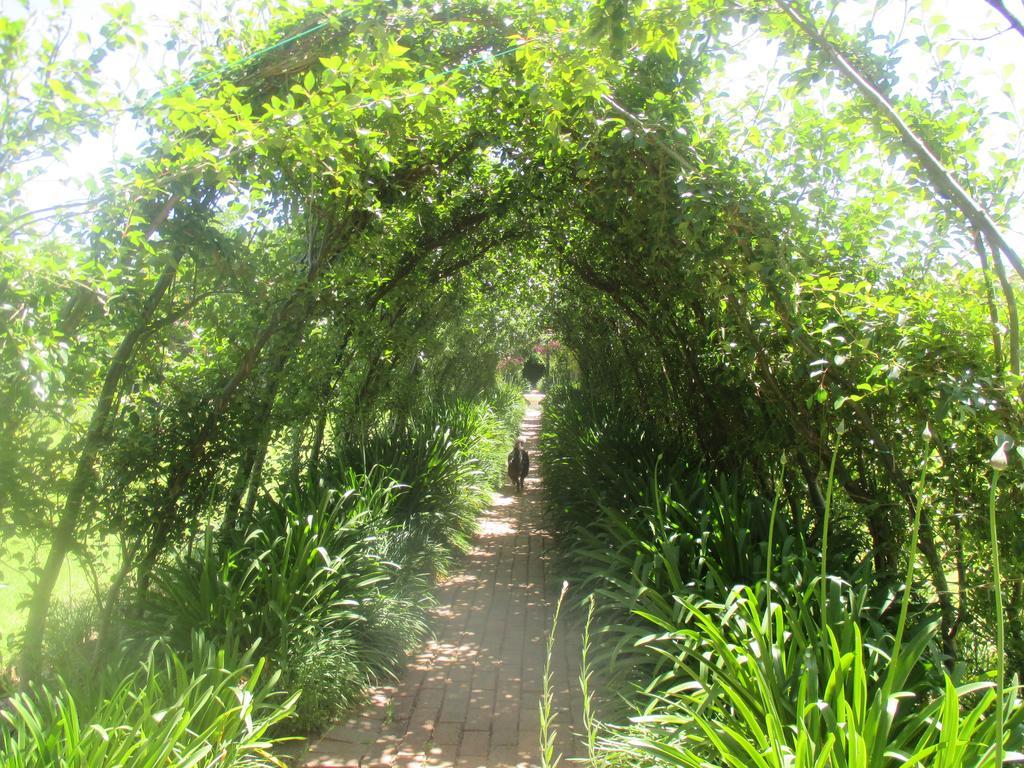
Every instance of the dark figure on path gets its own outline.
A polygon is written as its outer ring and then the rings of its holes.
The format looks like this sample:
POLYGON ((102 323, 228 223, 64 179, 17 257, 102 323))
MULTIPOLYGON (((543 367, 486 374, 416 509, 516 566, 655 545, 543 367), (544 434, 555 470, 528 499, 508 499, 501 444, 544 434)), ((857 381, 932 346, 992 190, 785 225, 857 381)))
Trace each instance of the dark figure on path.
POLYGON ((524 449, 523 439, 518 439, 512 451, 508 456, 507 466, 508 468, 508 474, 518 492, 523 490, 524 480, 529 470, 529 453, 524 449))

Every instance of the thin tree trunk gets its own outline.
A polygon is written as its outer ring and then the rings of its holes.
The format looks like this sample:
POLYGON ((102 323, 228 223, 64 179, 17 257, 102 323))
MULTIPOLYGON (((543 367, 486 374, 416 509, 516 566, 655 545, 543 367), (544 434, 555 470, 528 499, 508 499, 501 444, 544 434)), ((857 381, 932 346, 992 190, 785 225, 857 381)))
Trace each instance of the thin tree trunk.
POLYGON ((263 436, 257 447, 256 456, 250 471, 249 479, 246 494, 245 504, 241 514, 240 520, 243 530, 251 523, 262 480, 263 471, 269 448, 269 444, 273 436, 273 430, 269 428, 263 431, 263 436))
POLYGON ((1004 17, 1005 21, 1009 22, 1011 28, 1018 32, 1020 35, 1024 36, 1024 23, 1011 12, 1006 6, 1003 0, 985 0, 989 5, 1004 17))
POLYGON ((138 341, 143 337, 158 307, 174 280, 181 257, 177 254, 164 269, 149 295, 134 328, 124 336, 108 366, 97 402, 88 427, 60 517, 52 538, 50 548, 29 602, 23 646, 18 669, 21 680, 26 683, 37 677, 40 671, 42 641, 52 593, 67 555, 76 544, 76 531, 81 521, 85 498, 94 478, 95 463, 104 440, 109 417, 114 407, 116 395, 138 341))
POLYGON ((1008 340, 1010 365, 1011 372, 1019 376, 1021 371, 1020 356, 1020 339, 1018 313, 1014 290, 1009 280, 1002 262, 999 250, 993 245, 991 249, 994 269, 999 280, 1007 307, 1007 313, 1009 336, 1008 340))
POLYGON ((802 502, 802 497, 797 488, 797 483, 791 478, 792 472, 786 472, 784 480, 787 502, 790 508, 794 532, 806 543, 804 515, 804 505, 802 502))
POLYGON ((957 636, 960 628, 966 620, 968 615, 968 606, 965 597, 965 587, 968 582, 967 566, 964 549, 964 537, 959 516, 953 515, 954 534, 956 543, 954 548, 957 574, 957 617, 953 633, 952 642, 956 644, 957 636))
POLYGON ((320 455, 325 434, 329 410, 325 402, 318 416, 314 431, 307 471, 310 484, 315 483, 319 476, 320 455))
POLYGON ((949 667, 957 660, 956 636, 958 623, 956 611, 945 574, 945 570, 935 537, 933 516, 928 505, 922 505, 919 547, 929 567, 939 607, 943 636, 943 648, 949 658, 949 667))
POLYGON ((826 506, 825 498, 821 488, 817 471, 810 466, 802 452, 798 450, 796 454, 797 462, 806 485, 808 502, 815 514, 813 528, 805 532, 805 541, 809 546, 817 547, 821 537, 820 523, 824 521, 826 506))
MULTIPOLYGON (((313 437, 307 469, 307 475, 311 484, 318 480, 320 455, 325 434, 330 405, 336 386, 335 382, 347 369, 352 359, 345 361, 348 349, 353 333, 351 327, 346 333, 336 356, 330 373, 321 394, 321 405, 315 424, 313 437)), ((298 458, 296 453, 294 477, 297 483, 299 477, 298 458)), ((297 444, 302 440, 301 435, 297 444)))
POLYGON ((226 508, 221 526, 222 536, 226 537, 236 527, 245 530, 251 518, 262 477, 262 472, 270 441, 273 435, 270 419, 280 383, 280 375, 297 344, 280 345, 266 373, 267 384, 256 413, 252 420, 257 426, 254 444, 250 442, 243 454, 243 461, 239 468, 240 475, 235 480, 231 502, 226 508), (244 496, 246 502, 239 516, 239 510, 244 496))
POLYGON ((999 315, 995 300, 994 288, 992 284, 987 249, 982 236, 979 232, 975 232, 975 246, 979 255, 986 292, 986 300, 989 312, 995 367, 996 372, 1002 373, 1003 369, 1003 364, 1001 338, 999 327, 999 315))
POLYGON ((97 630, 97 638, 93 660, 93 672, 99 672, 107 651, 112 645, 111 633, 113 625, 113 617, 117 603, 123 590, 126 581, 132 569, 132 559, 130 551, 126 548, 122 548, 122 562, 109 587, 102 607, 97 630))
POLYGON ((269 390, 264 396, 264 403, 261 409, 260 418, 261 428, 254 458, 249 475, 245 503, 241 518, 242 528, 250 523, 258 496, 267 455, 274 432, 270 421, 280 382, 280 375, 294 347, 290 347, 280 352, 269 372, 270 380, 269 390))
POLYGON ((249 444, 242 451, 231 486, 221 522, 219 535, 222 546, 229 541, 236 526, 241 506, 248 484, 248 479, 255 457, 253 446, 249 444))
POLYGON ((290 453, 288 476, 289 485, 298 486, 301 472, 301 458, 303 442, 309 422, 308 419, 303 419, 299 424, 294 427, 294 432, 292 438, 292 445, 290 453))

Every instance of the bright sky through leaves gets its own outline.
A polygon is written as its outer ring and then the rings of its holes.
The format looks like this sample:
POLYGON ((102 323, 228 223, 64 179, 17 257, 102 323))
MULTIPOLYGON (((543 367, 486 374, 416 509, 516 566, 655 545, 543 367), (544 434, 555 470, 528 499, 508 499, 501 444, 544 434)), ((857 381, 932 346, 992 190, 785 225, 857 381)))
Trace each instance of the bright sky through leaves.
MULTIPOLYGON (((879 34, 891 33, 906 40, 899 48, 901 80, 896 92, 926 95, 925 85, 941 62, 953 63, 954 69, 969 77, 976 92, 986 101, 993 116, 979 159, 988 165, 980 170, 995 174, 990 152, 994 148, 1023 146, 1024 109, 1012 87, 1019 81, 1019 60, 1024 44, 983 0, 924 0, 918 3, 891 3, 879 12, 872 2, 839 2, 838 15, 847 23, 859 26, 872 19, 879 34), (926 35, 935 42, 931 52, 922 51, 914 42, 919 35, 926 35)), ((115 82, 124 93, 143 95, 159 88, 158 71, 177 66, 177 53, 169 49, 173 26, 185 16, 185 28, 193 27, 201 14, 205 18, 196 34, 204 42, 214 34, 217 21, 229 16, 231 9, 260 7, 257 0, 162 0, 158 3, 137 3, 133 16, 143 24, 147 52, 120 52, 105 62, 102 74, 115 82)), ((107 134, 86 140, 63 162, 56 163, 26 190, 26 201, 31 208, 42 208, 86 196, 80 183, 135 149, 144 137, 126 116, 107 134)), ((750 90, 771 89, 777 82, 775 48, 747 38, 741 41, 743 53, 727 64, 720 82, 726 91, 720 101, 725 109, 744 103, 750 90)), ((102 0, 66 0, 72 31, 94 34, 114 3, 102 0)), ((1005 227, 1012 241, 1024 251, 1024 225, 1010 223, 1005 227)), ((0 0, 0 9, 13 16, 24 13, 21 1, 0 0)), ((31 12, 43 12, 52 6, 50 0, 28 0, 31 12)), ((877 52, 885 51, 881 41, 877 52)))

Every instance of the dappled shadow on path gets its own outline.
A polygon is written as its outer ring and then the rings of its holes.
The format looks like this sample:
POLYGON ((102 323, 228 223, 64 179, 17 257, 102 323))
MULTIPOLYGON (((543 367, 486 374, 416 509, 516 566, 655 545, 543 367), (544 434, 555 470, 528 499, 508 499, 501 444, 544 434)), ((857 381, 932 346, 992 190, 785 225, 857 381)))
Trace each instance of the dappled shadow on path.
MULTIPOLYGON (((542 690, 546 637, 560 585, 549 582, 550 540, 539 527, 542 507, 540 465, 535 458, 523 492, 517 495, 509 481, 480 520, 480 531, 462 569, 436 588, 438 606, 432 611, 434 638, 411 661, 395 685, 374 689, 368 708, 349 722, 334 726, 307 749, 301 765, 341 768, 448 766, 471 768, 525 768, 539 765, 539 704, 542 690)), ((571 632, 562 634, 552 661, 558 731, 556 750, 569 758, 577 753, 578 740, 568 731, 581 728, 582 701, 575 678, 579 654, 578 638, 571 632)), ((528 450, 536 458, 542 395, 533 392, 521 432, 528 450)))

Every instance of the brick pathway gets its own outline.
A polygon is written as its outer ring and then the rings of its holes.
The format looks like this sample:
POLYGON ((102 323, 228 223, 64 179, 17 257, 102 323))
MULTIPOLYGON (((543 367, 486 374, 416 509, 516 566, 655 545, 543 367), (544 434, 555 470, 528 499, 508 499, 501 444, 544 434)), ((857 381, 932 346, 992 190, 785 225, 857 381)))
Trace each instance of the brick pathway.
MULTIPOLYGON (((333 727, 308 747, 302 765, 343 768, 451 766, 461 768, 527 768, 539 765, 539 715, 546 637, 560 584, 547 578, 549 539, 538 527, 541 507, 540 484, 535 459, 523 494, 517 497, 508 483, 480 522, 480 533, 462 571, 437 587, 438 606, 433 612, 434 639, 414 658, 395 685, 374 689, 369 707, 357 718, 333 727)), ((578 687, 579 631, 562 624, 559 629, 553 665, 557 731, 556 750, 568 758, 581 753, 571 732, 580 730, 583 701, 578 687)), ((539 396, 532 396, 521 432, 534 458, 540 418, 539 396)))

